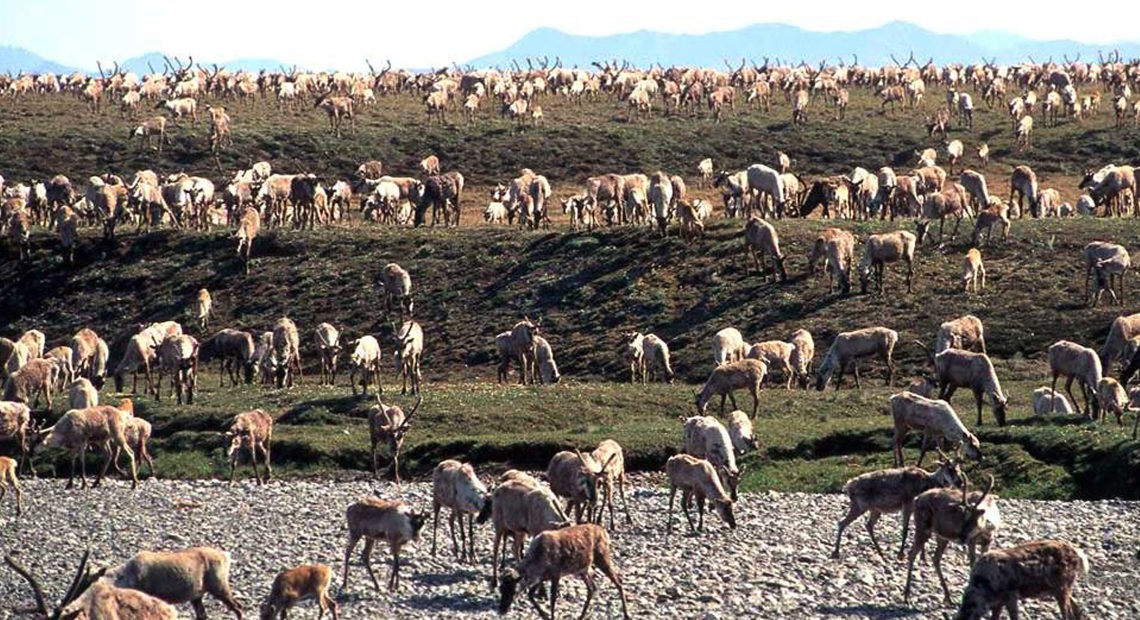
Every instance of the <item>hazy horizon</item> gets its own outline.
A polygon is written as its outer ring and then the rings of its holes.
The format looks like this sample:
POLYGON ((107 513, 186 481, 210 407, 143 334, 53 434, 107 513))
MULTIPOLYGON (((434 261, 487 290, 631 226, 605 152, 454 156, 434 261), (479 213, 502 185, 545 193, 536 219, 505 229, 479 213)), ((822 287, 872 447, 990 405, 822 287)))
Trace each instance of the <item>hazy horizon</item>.
POLYGON ((311 3, 199 1, 190 12, 180 5, 121 0, 94 3, 71 0, 0 3, 0 44, 23 48, 55 63, 93 70, 98 59, 106 65, 156 51, 215 63, 250 58, 268 58, 316 69, 364 70, 366 57, 376 65, 389 58, 396 67, 428 67, 466 61, 504 49, 537 28, 553 28, 573 35, 602 36, 646 30, 678 34, 703 34, 735 30, 756 24, 781 23, 816 32, 843 32, 873 28, 900 20, 940 34, 972 34, 995 30, 1035 40, 1067 39, 1088 44, 1120 43, 1137 40, 1129 20, 1098 22, 1097 29, 1072 29, 1072 20, 1008 5, 967 0, 956 4, 952 15, 917 15, 914 3, 895 1, 876 3, 875 11, 853 4, 806 2, 771 7, 735 0, 718 3, 717 10, 689 16, 660 8, 659 4, 639 1, 616 3, 582 0, 571 7, 556 6, 540 11, 519 11, 516 4, 503 2, 465 3, 438 9, 425 16, 420 5, 361 5, 340 0, 326 0, 316 12, 311 3), (46 24, 50 24, 51 37, 42 35, 46 24), (116 36, 103 36, 110 29, 116 36))

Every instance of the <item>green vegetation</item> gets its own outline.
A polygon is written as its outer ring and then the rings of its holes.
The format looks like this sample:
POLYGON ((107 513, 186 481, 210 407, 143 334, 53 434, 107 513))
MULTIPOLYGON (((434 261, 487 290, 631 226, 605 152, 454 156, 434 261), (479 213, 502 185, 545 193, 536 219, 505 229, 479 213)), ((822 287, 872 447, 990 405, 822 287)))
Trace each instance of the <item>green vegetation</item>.
MULTIPOLYGON (((680 417, 690 413, 682 404, 691 400, 692 386, 634 386, 626 384, 569 382, 553 387, 501 387, 487 383, 463 383, 432 386, 406 445, 406 464, 413 473, 424 474, 441 459, 458 457, 482 462, 541 469, 556 450, 596 445, 603 438, 614 438, 624 446, 630 469, 656 469, 680 447, 680 417)), ((258 406, 279 412, 273 451, 277 474, 302 475, 370 469, 367 406, 374 400, 348 396, 346 389, 309 386, 286 392, 257 389, 217 389, 213 373, 204 376, 198 405, 184 407, 138 399, 138 413, 154 422, 157 438, 151 447, 161 476, 181 478, 223 477, 229 474, 220 430, 231 413, 258 406)), ((745 488, 787 491, 838 491, 849 477, 891 464, 892 431, 885 400, 893 392, 880 385, 857 392, 850 390, 805 393, 766 389, 756 431, 762 450, 743 459, 745 488)), ((1006 428, 996 428, 986 412, 986 425, 977 431, 983 442, 984 461, 974 477, 993 472, 1004 496, 1042 499, 1135 497, 1140 449, 1114 427, 1102 427, 1076 419, 1033 419, 1021 408, 1006 428)), ((67 473, 66 458, 40 463, 41 472, 67 473)), ((1019 380, 1005 387, 1014 395, 1027 394, 1036 384, 1019 380)), ((968 398, 958 397, 956 405, 971 427, 973 414, 968 398)), ((918 439, 910 438, 906 457, 912 462, 917 456, 918 439)), ((411 399, 391 395, 387 399, 410 407, 411 399)), ((381 469, 388 466, 388 456, 382 447, 381 469)))

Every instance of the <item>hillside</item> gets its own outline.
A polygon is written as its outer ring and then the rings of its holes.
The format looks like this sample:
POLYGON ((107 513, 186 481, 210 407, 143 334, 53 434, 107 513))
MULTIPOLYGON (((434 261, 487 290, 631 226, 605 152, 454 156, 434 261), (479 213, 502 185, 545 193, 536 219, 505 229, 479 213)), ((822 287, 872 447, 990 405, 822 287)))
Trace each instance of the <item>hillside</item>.
MULTIPOLYGON (((653 331, 670 341, 678 376, 689 382, 704 380, 712 333, 733 324, 754 341, 786 337, 797 328, 806 327, 824 344, 837 332, 871 324, 891 325, 902 333, 899 354, 903 359, 920 360, 920 351, 909 344, 914 338, 929 340, 939 322, 966 311, 980 316, 987 325, 989 352, 1001 358, 1040 358, 1046 346, 1061 338, 1099 343, 1118 308, 1087 309, 1081 302, 1083 279, 1076 258, 1087 241, 1120 237, 1118 222, 1088 221, 1017 222, 1009 242, 984 248, 989 288, 984 296, 965 298, 957 291, 962 242, 943 249, 920 248, 913 295, 902 294, 900 266, 888 268, 887 295, 854 295, 845 299, 827 292, 826 279, 806 277, 806 256, 822 221, 780 222, 790 281, 779 285, 756 275, 741 248, 738 222, 713 222, 703 243, 689 247, 674 236, 661 240, 647 230, 621 229, 574 233, 564 230, 530 233, 482 226, 451 230, 394 230, 371 226, 302 232, 275 230, 257 240, 252 274, 241 276, 230 232, 127 234, 112 247, 88 232, 77 256, 80 267, 70 272, 53 254, 54 238, 37 234, 33 268, 6 261, 0 269, 0 294, 6 301, 0 334, 34 328, 69 334, 87 324, 123 340, 137 322, 183 317, 199 287, 211 290, 218 308, 215 323, 259 331, 284 314, 309 327, 325 319, 345 326, 348 337, 391 330, 374 277, 385 262, 398 261, 414 275, 418 319, 430 328, 427 372, 431 380, 464 381, 492 378, 493 336, 526 314, 542 322, 566 374, 581 379, 617 378, 623 374, 618 346, 625 331, 653 331)), ((887 223, 855 225, 858 234, 897 229, 887 223)))
MULTIPOLYGON (((675 418, 692 412, 692 391, 708 372, 711 334, 728 324, 740 328, 749 340, 782 339, 801 326, 813 332, 821 356, 836 332, 880 323, 900 331, 898 386, 923 371, 923 358, 913 339, 930 340, 940 321, 970 311, 986 321, 988 345, 1010 396, 1014 428, 984 429, 981 436, 1003 455, 994 463, 1014 492, 1024 496, 1136 496, 1123 471, 1105 478, 1104 459, 1135 458, 1134 445, 1115 432, 1041 424, 1028 416, 1029 391, 1046 381, 1041 352, 1057 338, 1099 344, 1118 308, 1087 309, 1080 302, 1082 279, 1073 259, 1086 241, 1120 235, 1117 222, 1018 222, 1009 243, 985 249, 989 280, 986 294, 965 299, 956 291, 960 249, 921 250, 914 295, 903 294, 897 269, 888 275, 888 295, 828 295, 825 282, 804 277, 804 259, 819 222, 781 222, 791 281, 787 284, 764 283, 741 255, 737 223, 720 222, 701 245, 688 247, 672 237, 664 242, 641 230, 527 233, 481 227, 453 231, 344 228, 308 233, 277 231, 258 241, 252 275, 241 276, 228 233, 131 235, 111 249, 88 237, 78 262, 85 265, 71 274, 48 255, 53 243, 41 236, 33 270, 6 262, 0 269, 0 293, 7 302, 0 334, 38 327, 56 342, 86 324, 111 337, 113 363, 136 322, 175 318, 189 324, 188 305, 198 287, 211 289, 218 307, 214 324, 263 331, 284 314, 301 326, 308 381, 317 373, 310 335, 317 322, 327 320, 341 327, 347 340, 372 332, 389 350, 392 317, 385 317, 372 281, 380 265, 396 258, 415 275, 417 318, 428 332, 424 368, 429 385, 422 430, 410 440, 413 471, 449 456, 536 466, 554 449, 616 436, 628 448, 632 467, 658 467, 676 441, 675 418), (540 321, 566 379, 555 388, 495 388, 494 335, 525 314, 540 321), (613 383, 627 380, 621 334, 634 329, 658 333, 669 341, 680 383, 671 387, 637 388, 613 383)), ((186 409, 140 397, 142 414, 156 421, 157 450, 164 475, 223 473, 216 432, 235 411, 266 406, 281 413, 276 459, 284 469, 367 468, 367 444, 362 417, 370 399, 351 398, 343 377, 335 390, 312 386, 283 393, 262 388, 217 389, 214 365, 203 365, 198 403, 186 409)), ((801 393, 765 390, 758 431, 768 450, 751 473, 749 485, 834 490, 850 472, 889 462, 889 419, 882 416, 889 391, 877 386, 852 401, 847 392, 801 393)), ((864 384, 881 385, 882 366, 874 361, 863 370, 864 384)), ((957 398, 960 413, 973 420, 969 394, 957 398)), ((390 391, 398 381, 385 368, 384 384, 390 391)), ((890 228, 859 226, 860 232, 890 228)))
MULTIPOLYGON (((474 123, 465 123, 459 110, 450 111, 446 125, 426 121, 420 97, 408 94, 382 97, 377 105, 358 107, 355 126, 340 140, 329 131, 327 116, 309 103, 282 110, 271 100, 225 105, 233 119, 234 146, 215 159, 210 153, 208 121, 172 123, 166 132, 170 142, 162 154, 142 149, 130 136, 140 119, 160 112, 151 108, 140 111, 138 119, 122 118, 114 105, 94 116, 79 99, 58 96, 0 100, 0 174, 11 180, 46 178, 62 172, 77 182, 107 170, 131 175, 136 169, 182 170, 220 180, 256 160, 267 160, 280 171, 310 171, 330 180, 350 177, 362 161, 379 158, 393 175, 416 174, 418 161, 430 152, 439 155, 445 169, 460 169, 483 201, 482 189, 515 177, 524 166, 548 176, 561 198, 576 190, 587 176, 622 170, 665 170, 693 176, 697 162, 711 155, 717 167, 735 171, 756 162, 773 162, 777 149, 793 157, 796 172, 810 179, 820 175, 849 174, 853 167, 911 166, 916 150, 933 145, 944 157, 944 145, 927 137, 923 117, 944 102, 944 90, 931 86, 922 109, 879 112, 879 99, 863 89, 852 89, 848 119, 837 122, 821 96, 812 102, 807 126, 791 127, 789 105, 778 97, 770 113, 741 104, 720 123, 710 122, 707 111, 663 115, 658 107, 650 119, 629 123, 625 104, 606 94, 577 107, 560 98, 543 99, 546 123, 538 128, 520 127, 501 117, 494 103, 485 103, 474 123)), ((1140 149, 1133 129, 1116 130, 1109 104, 1085 122, 1067 121, 1056 127, 1038 127, 1031 151, 1017 153, 1004 108, 986 109, 978 96, 973 133, 955 129, 949 135, 967 143, 967 166, 978 166, 971 149, 980 141, 989 143, 993 165, 984 171, 994 189, 1003 187, 1013 165, 1025 163, 1036 169, 1043 187, 1058 186, 1069 200, 1083 170, 1109 162, 1140 162, 1140 149)))
MULTIPOLYGON (((0 335, 35 327, 47 332, 50 345, 64 344, 79 327, 92 326, 112 342, 112 366, 137 322, 176 318, 188 324, 187 308, 199 287, 209 288, 218 304, 213 325, 263 331, 284 314, 301 326, 307 376, 316 374, 311 332, 320 320, 340 325, 348 339, 375 333, 388 351, 393 317, 384 317, 373 279, 384 263, 395 259, 414 274, 417 318, 427 330, 425 409, 409 439, 409 466, 421 474, 445 456, 540 467, 554 450, 614 437, 626 445, 632 468, 656 468, 680 444, 676 418, 692 413, 693 390, 709 371, 709 337, 731 324, 753 341, 787 337, 800 326, 815 333, 819 360, 837 332, 881 323, 899 330, 897 389, 926 366, 914 339, 930 340, 939 322, 969 311, 986 321, 988 347, 1011 400, 1012 427, 996 430, 988 413, 980 434, 988 457, 983 467, 999 476, 1004 494, 1021 497, 1137 497, 1140 451, 1113 425, 1104 429, 1075 420, 1032 420, 1029 394, 1047 378, 1041 355, 1061 337, 1097 346, 1114 316, 1133 307, 1085 308, 1079 253, 1090 240, 1113 239, 1135 249, 1139 240, 1132 220, 1015 221, 1009 241, 984 248, 989 287, 984 295, 966 298, 955 291, 968 232, 943 248, 920 248, 914 294, 902 294, 898 266, 889 268, 886 295, 829 295, 824 281, 804 276, 807 251, 824 221, 778 221, 791 281, 771 284, 753 272, 742 252, 739 222, 715 219, 703 241, 691 246, 632 228, 573 233, 559 213, 551 230, 532 233, 477 224, 488 186, 528 166, 551 177, 557 199, 578 191, 586 175, 616 170, 677 171, 688 175, 694 195, 719 200, 688 173, 708 154, 729 170, 772 159, 777 148, 790 154, 806 179, 889 163, 906 168, 915 149, 928 145, 919 110, 874 114, 875 99, 857 90, 847 122, 833 121, 822 107, 812 107, 812 124, 792 130, 782 101, 770 114, 742 108, 719 124, 678 115, 627 123, 623 107, 607 98, 577 106, 545 99, 547 125, 521 129, 485 114, 476 124, 425 125, 420 100, 407 94, 387 98, 358 114, 356 130, 337 140, 317 110, 280 111, 270 102, 230 106, 235 120, 235 146, 216 161, 207 153, 205 124, 179 123, 163 156, 140 150, 126 138, 134 123, 109 110, 93 115, 71 97, 0 99, 0 150, 7 155, 0 171, 11 183, 64 172, 77 181, 107 170, 128 174, 140 168, 199 173, 219 181, 253 160, 268 159, 280 171, 312 170, 328 181, 346 177, 365 159, 379 157, 393 174, 412 173, 419 158, 432 151, 469 178, 462 229, 396 230, 355 222, 310 232, 271 230, 256 241, 252 274, 241 276, 230 231, 199 233, 164 230, 141 236, 128 227, 113 246, 100 241, 97 229, 85 229, 74 271, 60 264, 52 232, 36 229, 32 263, 0 262, 0 335), (493 337, 525 314, 540 320, 566 379, 554 388, 496 387, 493 337), (680 381, 674 386, 628 386, 621 333, 635 329, 654 332, 669 340, 680 381)), ((202 369, 199 400, 189 408, 139 397, 140 413, 154 422, 160 476, 212 476, 226 473, 219 432, 237 411, 262 406, 279 416, 275 461, 289 474, 368 469, 368 445, 364 416, 371 399, 352 397, 343 377, 335 389, 307 384, 298 389, 218 388, 214 367, 202 369)), ((807 393, 765 389, 757 429, 765 450, 746 459, 748 487, 834 491, 852 474, 889 463, 890 425, 877 361, 863 369, 864 391, 807 393)), ((1107 114, 1042 130, 1025 156, 1013 153, 1005 112, 979 108, 974 133, 952 132, 971 146, 989 140, 995 161, 986 171, 993 191, 1002 195, 1010 165, 1026 162, 1070 201, 1084 167, 1139 159, 1133 129, 1115 131, 1107 114)), ((843 223, 860 235, 913 223, 843 223)), ((954 400, 970 427, 975 426, 969 394, 954 400)), ((395 382, 386 366, 386 399, 412 404, 390 392, 395 382)), ((64 460, 47 460, 40 468, 66 472, 64 460)), ((933 88, 928 99, 940 103, 943 92, 933 88)))

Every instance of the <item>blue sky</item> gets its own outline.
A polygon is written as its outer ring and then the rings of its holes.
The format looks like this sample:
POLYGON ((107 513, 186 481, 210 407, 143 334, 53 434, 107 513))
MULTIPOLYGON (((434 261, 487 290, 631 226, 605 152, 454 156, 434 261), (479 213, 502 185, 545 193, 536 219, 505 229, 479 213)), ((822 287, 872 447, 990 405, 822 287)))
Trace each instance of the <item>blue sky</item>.
POLYGON ((660 2, 577 0, 570 2, 350 2, 342 0, 283 2, 196 0, 189 2, 113 0, 7 0, 0 3, 0 44, 22 47, 62 64, 92 69, 97 59, 107 63, 154 51, 193 56, 198 60, 223 61, 239 58, 267 57, 314 68, 363 69, 366 56, 376 64, 390 58, 395 66, 435 66, 468 59, 505 48, 532 29, 546 25, 576 34, 607 35, 644 29, 680 33, 699 33, 728 30, 759 22, 783 22, 818 31, 857 30, 897 20, 907 21, 940 33, 967 33, 994 28, 1036 39, 1068 39, 1096 43, 1135 39, 1134 19, 1105 20, 1071 17, 1075 8, 1052 8, 1048 5, 963 0, 947 5, 911 1, 770 3, 751 0, 720 0, 715 3, 684 3, 680 10, 660 2), (1088 27, 1074 27, 1084 21, 1088 27))

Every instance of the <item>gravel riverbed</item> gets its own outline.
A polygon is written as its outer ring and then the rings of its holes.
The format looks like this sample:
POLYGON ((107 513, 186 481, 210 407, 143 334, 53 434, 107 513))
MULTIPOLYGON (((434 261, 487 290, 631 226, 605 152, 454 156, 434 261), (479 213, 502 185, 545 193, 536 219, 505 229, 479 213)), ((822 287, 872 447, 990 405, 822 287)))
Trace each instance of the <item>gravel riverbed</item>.
MULTIPOLYGON (((376 593, 355 554, 346 593, 340 579, 345 538, 344 511, 350 503, 377 490, 387 497, 395 494, 394 485, 365 482, 276 481, 260 489, 250 481, 231 487, 219 481, 144 481, 136 492, 118 480, 100 489, 66 491, 59 480, 25 480, 25 515, 16 520, 10 496, 0 506, 0 548, 18 551, 24 563, 41 576, 48 598, 58 601, 85 546, 90 545, 93 561, 119 563, 140 549, 171 549, 195 545, 218 546, 233 553, 232 584, 251 618, 278 570, 305 562, 324 562, 333 568, 343 618, 495 618, 496 600, 488 586, 491 532, 488 525, 476 530, 481 562, 475 566, 454 562, 443 514, 437 558, 430 555, 431 522, 425 527, 420 542, 405 549, 399 593, 376 593)), ((664 528, 668 494, 659 476, 635 476, 630 500, 635 526, 620 524, 612 536, 617 563, 623 575, 631 615, 640 618, 938 618, 947 612, 933 567, 919 562, 912 608, 902 604, 906 565, 877 558, 860 518, 845 534, 841 560, 830 559, 836 523, 848 506, 844 495, 745 493, 738 504, 738 529, 733 532, 711 516, 702 535, 687 537, 683 515, 674 515, 674 534, 666 539, 664 528)), ((1091 573, 1077 586, 1076 597, 1094 618, 1140 618, 1140 502, 1053 502, 1001 500, 1003 523, 995 546, 1007 546, 1038 538, 1064 538, 1077 543, 1090 557, 1091 573)), ((29 588, 15 573, 0 565, 0 619, 32 601, 29 588)), ((964 549, 953 545, 942 563, 956 601, 968 576, 964 549)), ((599 590, 592 607, 592 618, 621 617, 615 589, 599 574, 599 590)), ((560 617, 577 617, 586 591, 579 580, 564 580, 558 610, 560 617)), ((429 513, 430 483, 405 483, 402 498, 429 513)), ((885 548, 897 546, 898 520, 889 516, 879 521, 877 532, 885 548)), ((1055 603, 1031 602, 1023 607, 1031 618, 1058 618, 1055 603)), ((388 570, 386 545, 378 545, 373 557, 382 586, 388 570)), ((523 598, 511 612, 511 617, 538 617, 523 598)), ((211 618, 231 617, 220 603, 206 599, 211 618)), ((316 606, 303 602, 293 617, 316 618, 316 606)), ((192 617, 187 605, 179 613, 192 617)))

